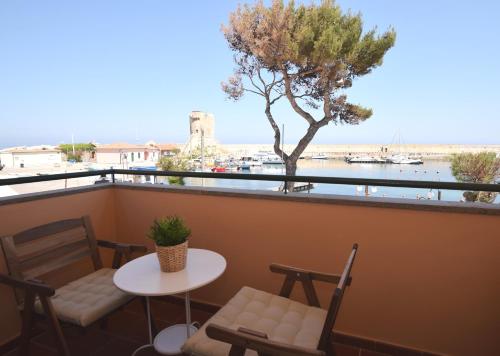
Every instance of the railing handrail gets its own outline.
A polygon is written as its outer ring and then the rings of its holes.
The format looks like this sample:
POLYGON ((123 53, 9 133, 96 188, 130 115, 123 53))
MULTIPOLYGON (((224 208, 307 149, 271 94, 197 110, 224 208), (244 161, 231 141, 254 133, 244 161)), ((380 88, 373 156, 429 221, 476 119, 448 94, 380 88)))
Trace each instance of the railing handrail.
POLYGON ((383 186, 405 188, 418 188, 450 190, 471 191, 479 191, 500 192, 500 184, 469 183, 453 182, 381 179, 365 178, 331 177, 317 176, 295 176, 260 174, 224 173, 200 172, 160 171, 121 169, 106 169, 104 170, 99 170, 54 174, 32 176, 12 178, 0 179, 0 186, 50 181, 95 176, 100 176, 111 175, 114 183, 115 175, 135 175, 158 176, 173 176, 193 178, 206 178, 227 179, 289 182, 322 183, 328 184, 351 185, 383 186))
POLYGON ((66 173, 50 174, 44 174, 32 176, 25 176, 21 177, 0 179, 0 186, 12 185, 50 181, 68 179, 85 177, 96 176, 100 176, 104 175, 113 174, 113 169, 108 169, 104 170, 93 170, 87 171, 66 173))

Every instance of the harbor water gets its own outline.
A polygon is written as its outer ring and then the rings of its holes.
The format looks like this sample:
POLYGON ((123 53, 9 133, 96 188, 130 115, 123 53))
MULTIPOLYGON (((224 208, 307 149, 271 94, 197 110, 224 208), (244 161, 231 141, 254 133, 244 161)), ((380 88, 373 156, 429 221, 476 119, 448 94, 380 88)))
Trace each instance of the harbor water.
MULTIPOLYGON (((362 163, 350 164, 342 160, 299 160, 298 164, 297 175, 312 176, 362 178, 405 180, 437 181, 456 182, 451 172, 450 162, 443 160, 427 160, 421 165, 377 164, 362 163)), ((187 186, 196 186, 258 190, 272 190, 278 188, 280 182, 254 181, 230 179, 189 178, 185 180, 187 186)), ((438 194, 437 190, 408 188, 386 187, 369 187, 369 196, 417 199, 425 199, 438 200, 438 194)), ((303 192, 303 194, 336 194, 357 196, 365 196, 365 186, 322 184, 314 184, 314 188, 309 192, 303 192)), ((258 174, 284 174, 284 168, 280 165, 264 165, 260 167, 253 167, 249 170, 242 171, 241 173, 258 174)), ((450 201, 461 201, 463 191, 441 190, 441 200, 450 201)))

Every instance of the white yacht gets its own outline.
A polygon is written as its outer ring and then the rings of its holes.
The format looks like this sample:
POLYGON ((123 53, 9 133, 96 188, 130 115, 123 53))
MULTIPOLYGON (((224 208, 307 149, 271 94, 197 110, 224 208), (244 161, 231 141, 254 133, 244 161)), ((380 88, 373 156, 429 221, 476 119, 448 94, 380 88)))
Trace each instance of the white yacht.
MULTIPOLYGON (((397 153, 393 153, 392 155, 387 158, 388 163, 397 164, 409 164, 416 165, 423 164, 423 160, 417 157, 412 157, 411 155, 402 153, 401 150, 401 134, 399 129, 395 134, 393 138, 392 142, 397 142, 397 144, 395 144, 398 148, 397 153)), ((387 153, 387 148, 386 151, 387 153)))
POLYGON ((371 163, 380 164, 387 163, 387 160, 384 159, 379 157, 375 157, 364 155, 363 156, 347 157, 346 158, 346 162, 349 163, 371 163))
POLYGON ((265 165, 280 165, 284 164, 284 161, 279 156, 275 155, 270 155, 268 156, 262 160, 262 163, 265 165))
POLYGON ((397 155, 390 156, 388 160, 390 163, 397 164, 409 164, 416 165, 423 164, 423 163, 422 159, 418 158, 409 157, 409 156, 401 154, 397 154, 397 155))
POLYGON ((320 160, 327 160, 328 158, 329 157, 322 153, 319 154, 315 155, 314 154, 311 158, 311 159, 320 160))
POLYGON ((245 166, 254 167, 258 166, 262 166, 263 162, 262 161, 250 156, 244 156, 240 158, 241 164, 241 165, 245 166))

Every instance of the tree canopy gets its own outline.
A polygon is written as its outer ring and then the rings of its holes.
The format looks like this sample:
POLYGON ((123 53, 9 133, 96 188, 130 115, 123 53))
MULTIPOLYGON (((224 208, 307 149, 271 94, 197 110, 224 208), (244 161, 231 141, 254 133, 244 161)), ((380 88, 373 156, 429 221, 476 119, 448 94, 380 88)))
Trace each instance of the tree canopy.
MULTIPOLYGON (((500 173, 500 158, 498 158, 494 152, 481 152, 479 153, 469 153, 457 154, 452 157, 451 165, 452 173, 458 182, 477 183, 494 183, 500 173)), ((496 197, 496 193, 488 192, 464 192, 464 198, 469 201, 493 202, 496 197)))
POLYGON ((95 144, 91 143, 77 143, 73 144, 60 144, 59 149, 65 153, 68 161, 82 162, 82 156, 84 152, 95 152, 96 148, 95 144))
POLYGON ((235 71, 227 82, 222 83, 222 88, 231 100, 239 100, 247 91, 265 98, 265 113, 274 131, 274 149, 276 154, 283 156, 287 165, 287 174, 294 174, 297 159, 313 138, 318 129, 331 123, 338 124, 357 124, 369 118, 372 114, 372 110, 347 101, 345 90, 352 86, 354 79, 369 73, 375 68, 381 65, 385 54, 395 43, 396 33, 392 28, 378 36, 375 28, 364 33, 361 15, 345 12, 332 0, 323 0, 320 5, 313 4, 296 6, 292 0, 286 4, 281 0, 273 0, 271 6, 267 8, 261 0, 254 5, 241 5, 230 15, 229 24, 221 28, 230 48, 234 51, 235 71), (307 122, 309 128, 297 145, 294 151, 288 155, 282 152, 279 145, 281 134, 272 114, 270 107, 282 98, 286 98, 295 112, 307 122), (320 111, 319 117, 315 117, 315 111, 320 111))
MULTIPOLYGON (((189 169, 189 164, 187 160, 181 156, 169 157, 164 156, 159 159, 157 166, 160 170, 165 171, 185 171, 189 169)), ((169 176, 168 179, 169 184, 174 185, 185 185, 184 177, 173 176, 169 176)))
POLYGON ((96 148, 95 144, 89 143, 77 143, 73 144, 60 144, 58 148, 64 152, 68 152, 72 151, 74 146, 75 151, 78 152, 93 152, 97 149, 96 148))

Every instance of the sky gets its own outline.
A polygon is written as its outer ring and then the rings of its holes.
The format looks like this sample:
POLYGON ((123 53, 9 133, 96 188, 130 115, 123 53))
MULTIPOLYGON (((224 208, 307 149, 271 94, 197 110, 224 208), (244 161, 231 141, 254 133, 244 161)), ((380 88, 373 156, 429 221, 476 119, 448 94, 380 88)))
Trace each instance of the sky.
MULTIPOLYGON (((241 1, 89 0, 68 1, 64 0, 1 0, 0 5, 0 147, 27 145, 69 143, 73 134, 76 142, 118 142, 143 143, 147 141, 185 143, 189 134, 189 111, 200 110, 214 113, 216 121, 215 136, 220 143, 273 143, 273 133, 265 116, 262 98, 248 95, 236 103, 226 99, 219 84, 230 75, 234 67, 232 55, 219 28, 241 1)), ((312 143, 373 143, 390 144, 398 130, 404 143, 441 143, 500 144, 500 120, 497 106, 500 102, 500 24, 497 17, 500 12, 500 2, 495 0, 458 1, 446 0, 403 1, 399 0, 338 0, 342 8, 363 13, 365 30, 376 26, 381 33, 391 26, 397 31, 396 45, 386 55, 383 65, 368 75, 356 80, 347 93, 351 102, 372 108, 374 114, 368 121, 356 126, 325 126, 318 133, 312 143)), ((285 125, 285 143, 295 144, 306 131, 304 121, 283 101, 274 111, 277 122, 285 125)))

